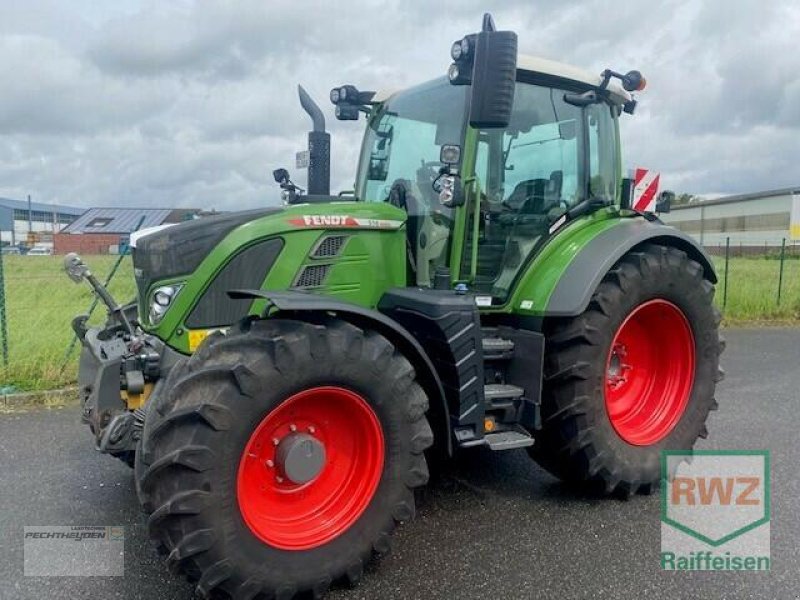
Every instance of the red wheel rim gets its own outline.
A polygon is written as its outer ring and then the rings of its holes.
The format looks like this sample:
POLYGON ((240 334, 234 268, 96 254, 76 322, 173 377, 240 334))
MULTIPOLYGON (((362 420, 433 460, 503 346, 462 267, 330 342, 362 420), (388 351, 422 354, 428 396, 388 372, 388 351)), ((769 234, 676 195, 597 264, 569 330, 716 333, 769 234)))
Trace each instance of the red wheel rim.
POLYGON ((610 421, 619 436, 628 443, 639 446, 651 445, 665 438, 674 429, 684 412, 691 393, 695 368, 695 345, 691 328, 683 312, 675 305, 665 300, 657 299, 643 303, 631 312, 619 328, 612 342, 606 365, 605 390, 605 402, 610 421))
POLYGON ((384 466, 384 441, 381 425, 375 413, 363 397, 349 390, 338 387, 315 387, 293 395, 264 417, 251 436, 244 450, 238 469, 237 494, 240 511, 247 525, 256 536, 271 546, 287 550, 305 550, 321 546, 345 532, 364 512, 376 492, 384 466), (307 448, 322 449, 322 464, 309 481, 294 482, 286 473, 293 474, 285 448, 295 443, 301 434, 307 448))

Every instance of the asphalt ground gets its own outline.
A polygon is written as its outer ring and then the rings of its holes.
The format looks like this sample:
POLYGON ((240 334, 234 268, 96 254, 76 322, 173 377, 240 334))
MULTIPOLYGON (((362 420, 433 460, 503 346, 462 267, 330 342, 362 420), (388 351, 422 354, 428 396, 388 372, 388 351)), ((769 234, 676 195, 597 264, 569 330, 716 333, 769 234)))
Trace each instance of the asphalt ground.
MULTIPOLYGON (((422 497, 417 520, 397 530, 391 554, 369 567, 361 584, 354 589, 334 588, 328 597, 335 600, 435 598, 800 598, 800 488, 798 484, 800 405, 800 329, 727 330, 728 347, 723 362, 728 374, 718 393, 720 408, 709 420, 710 437, 699 446, 710 449, 770 449, 772 460, 771 572, 665 572, 660 569, 660 499, 658 494, 623 500, 585 496, 566 488, 529 460, 523 451, 496 453, 480 450, 463 455, 422 497)), ((193 597, 193 587, 172 576, 149 544, 134 491, 131 470, 116 460, 96 453, 75 406, 58 409, 37 409, 0 416, 0 598, 188 599, 193 597), (125 575, 121 577, 24 577, 23 572, 23 529, 27 525, 125 525, 125 575)))

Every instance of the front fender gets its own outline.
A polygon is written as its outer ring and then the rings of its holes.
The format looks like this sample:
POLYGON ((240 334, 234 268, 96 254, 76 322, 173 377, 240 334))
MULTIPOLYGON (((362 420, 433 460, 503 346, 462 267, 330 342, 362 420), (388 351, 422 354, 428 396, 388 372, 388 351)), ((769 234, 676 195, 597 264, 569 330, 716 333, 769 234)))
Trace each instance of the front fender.
POLYGON ((444 438, 448 455, 452 455, 452 435, 447 402, 441 379, 426 352, 413 336, 402 326, 382 313, 359 305, 334 299, 327 296, 296 291, 244 290, 230 290, 227 295, 233 299, 266 299, 268 303, 264 316, 288 316, 294 313, 312 312, 326 314, 334 313, 338 317, 359 327, 371 329, 379 333, 391 341, 414 366, 419 381, 429 398, 432 411, 437 415, 436 424, 432 423, 440 435, 444 438))

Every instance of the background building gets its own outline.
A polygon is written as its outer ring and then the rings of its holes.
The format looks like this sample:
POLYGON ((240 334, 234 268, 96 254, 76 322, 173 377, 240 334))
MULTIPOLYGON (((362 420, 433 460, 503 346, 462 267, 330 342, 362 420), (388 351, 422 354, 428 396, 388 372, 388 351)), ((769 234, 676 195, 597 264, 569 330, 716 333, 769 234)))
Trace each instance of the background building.
POLYGON ((68 206, 31 202, 0 198, 0 242, 4 245, 16 245, 23 244, 31 246, 36 245, 53 246, 52 235, 60 231, 78 217, 84 213, 86 209, 68 206), (29 242, 29 231, 34 234, 29 242))
POLYGON ((712 253, 723 251, 729 237, 732 250, 743 253, 762 253, 781 246, 784 240, 793 253, 800 251, 800 240, 792 240, 790 225, 793 199, 800 196, 800 187, 795 187, 749 194, 739 195, 674 207, 671 213, 660 215, 663 221, 693 236, 712 253))
POLYGON ((77 252, 81 254, 100 254, 115 253, 119 251, 119 247, 127 245, 130 233, 136 230, 166 224, 191 220, 200 214, 199 209, 98 208, 92 208, 87 211, 54 236, 56 254, 65 254, 69 252, 77 252))

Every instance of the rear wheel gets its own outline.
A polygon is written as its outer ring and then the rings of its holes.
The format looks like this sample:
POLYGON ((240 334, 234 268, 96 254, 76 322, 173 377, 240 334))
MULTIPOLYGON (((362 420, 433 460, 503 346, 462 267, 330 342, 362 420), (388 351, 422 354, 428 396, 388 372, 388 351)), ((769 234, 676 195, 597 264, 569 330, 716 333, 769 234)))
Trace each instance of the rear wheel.
POLYGON ((660 480, 660 451, 666 449, 691 449, 698 438, 707 436, 706 421, 710 410, 716 408, 715 386, 722 376, 718 361, 724 345, 718 333, 719 314, 713 304, 714 286, 705 278, 702 267, 680 250, 652 244, 625 256, 604 278, 583 315, 549 323, 542 408, 543 428, 532 451, 533 458, 563 480, 583 482, 606 491, 627 494, 650 491, 660 480))
POLYGON ((383 336, 337 321, 314 324, 276 319, 253 322, 236 334, 210 337, 187 362, 176 367, 168 386, 147 416, 137 473, 140 498, 147 514, 150 537, 167 553, 169 566, 197 583, 199 593, 248 598, 256 596, 290 598, 301 591, 321 595, 334 580, 342 577, 354 584, 371 556, 389 551, 389 538, 396 524, 414 516, 414 488, 427 482, 428 472, 423 452, 434 440, 425 416, 427 400, 408 361, 383 336))

